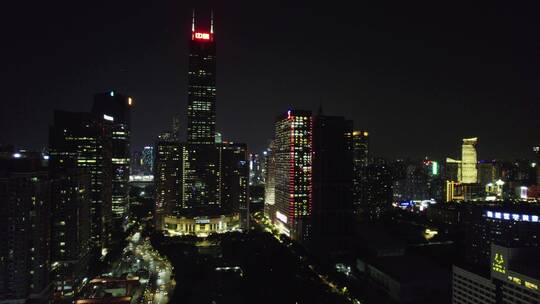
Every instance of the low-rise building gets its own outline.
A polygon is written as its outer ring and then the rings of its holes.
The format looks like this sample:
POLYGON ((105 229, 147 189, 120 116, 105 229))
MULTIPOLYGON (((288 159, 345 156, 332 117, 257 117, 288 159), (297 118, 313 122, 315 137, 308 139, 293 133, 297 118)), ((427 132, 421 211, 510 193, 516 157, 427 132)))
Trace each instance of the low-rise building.
POLYGON ((453 266, 453 277, 452 302, 456 304, 469 303, 517 303, 521 304, 530 303, 540 303, 540 264, 537 260, 540 252, 539 248, 511 248, 493 244, 491 246, 491 262, 489 268, 489 273, 487 268, 471 270, 464 267, 453 266))

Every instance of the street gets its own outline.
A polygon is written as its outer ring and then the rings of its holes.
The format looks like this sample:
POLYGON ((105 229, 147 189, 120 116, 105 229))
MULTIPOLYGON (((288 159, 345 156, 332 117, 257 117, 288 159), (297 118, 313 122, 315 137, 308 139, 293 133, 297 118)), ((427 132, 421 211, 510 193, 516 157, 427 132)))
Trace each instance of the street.
POLYGON ((128 237, 128 244, 124 249, 120 260, 113 264, 113 269, 109 274, 114 277, 139 277, 140 284, 134 292, 131 303, 160 304, 168 303, 169 299, 169 294, 174 290, 175 282, 172 278, 173 269, 170 262, 166 258, 162 256, 152 247, 148 238, 142 236, 142 228, 139 228, 128 237))

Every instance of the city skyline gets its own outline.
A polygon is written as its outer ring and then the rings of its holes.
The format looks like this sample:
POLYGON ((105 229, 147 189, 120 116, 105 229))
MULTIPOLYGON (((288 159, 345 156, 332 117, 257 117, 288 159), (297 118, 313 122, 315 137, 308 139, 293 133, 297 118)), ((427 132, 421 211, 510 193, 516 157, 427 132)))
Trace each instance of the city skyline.
MULTIPOLYGON (((414 7, 383 7, 374 4, 350 13, 344 8, 326 12, 323 6, 309 9, 268 7, 262 11, 241 3, 236 6, 215 5, 218 69, 217 90, 217 129, 227 139, 247 143, 253 153, 265 148, 270 138, 275 117, 293 108, 315 110, 321 105, 326 113, 346 115, 355 121, 355 128, 370 131, 373 155, 389 157, 440 158, 459 155, 460 138, 478 137, 478 159, 531 157, 536 140, 527 130, 538 128, 538 92, 534 84, 539 78, 537 42, 531 38, 537 25, 525 8, 505 9, 495 4, 484 12, 474 8, 450 7, 443 11, 426 6, 414 14, 414 7), (343 50, 352 56, 340 55, 343 50)), ((88 12, 72 11, 73 7, 56 4, 27 12, 8 35, 15 42, 2 51, 8 59, 2 81, 11 84, 1 108, 2 143, 16 143, 18 147, 38 149, 46 145, 46 128, 35 130, 34 125, 48 126, 53 109, 83 110, 96 92, 112 90, 127 93, 134 97, 133 149, 152 143, 156 134, 169 128, 173 113, 185 117, 187 60, 191 6, 168 3, 141 5, 120 3, 90 7, 88 12)), ((12 17, 21 17, 22 8, 13 3, 12 17)), ((181 119, 181 134, 185 134, 187 121, 181 119)))
POLYGON ((493 4, 488 7, 367 3, 358 10, 335 3, 306 8, 289 4, 216 3, 136 2, 121 0, 110 3, 33 5, 30 9, 10 3, 8 42, 0 58, 8 59, 1 80, 8 84, 0 114, 0 303, 154 303, 329 303, 334 304, 411 303, 540 303, 540 185, 539 96, 536 83, 540 78, 540 44, 535 39, 534 10, 493 4))

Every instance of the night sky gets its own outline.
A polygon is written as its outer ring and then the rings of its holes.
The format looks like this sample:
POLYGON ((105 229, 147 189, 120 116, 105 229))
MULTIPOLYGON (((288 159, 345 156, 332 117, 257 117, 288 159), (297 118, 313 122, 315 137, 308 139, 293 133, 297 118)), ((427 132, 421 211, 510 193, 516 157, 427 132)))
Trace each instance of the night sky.
MULTIPOLYGON (((219 1, 215 8, 218 70, 217 87, 217 128, 226 139, 248 143, 252 151, 261 151, 272 136, 274 117, 290 108, 317 110, 321 104, 326 115, 342 115, 354 120, 356 128, 370 130, 373 155, 389 157, 458 157, 462 137, 479 136, 479 158, 531 157, 531 146, 539 143, 540 91, 540 28, 539 7, 521 6, 509 1, 475 7, 468 3, 432 1, 414 5, 407 1, 397 7, 394 2, 372 1, 351 7, 344 1, 328 1, 325 6, 282 5, 273 1, 219 1)), ((93 93, 114 89, 135 98, 132 120, 133 150, 152 144, 158 133, 169 128, 172 114, 180 113, 185 134, 186 84, 191 11, 194 4, 186 1, 142 1, 112 0, 108 1, 12 1, 1 6, 0 21, 3 42, 0 50, 2 94, 0 106, 0 143, 11 143, 18 147, 39 149, 47 144, 47 135, 54 109, 90 111, 93 93)), ((201 18, 208 18, 210 4, 197 1, 201 18)))

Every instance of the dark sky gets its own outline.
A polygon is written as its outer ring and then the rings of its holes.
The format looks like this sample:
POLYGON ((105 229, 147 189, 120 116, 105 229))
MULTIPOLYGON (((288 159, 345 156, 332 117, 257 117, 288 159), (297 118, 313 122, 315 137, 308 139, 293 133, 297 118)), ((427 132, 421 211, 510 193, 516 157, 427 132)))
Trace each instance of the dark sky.
MULTIPOLYGON (((540 110, 540 22, 538 6, 522 6, 510 1, 475 6, 454 1, 404 2, 401 6, 389 1, 366 1, 353 7, 345 1, 330 1, 315 7, 296 2, 296 6, 281 5, 276 1, 219 1, 215 7, 218 56, 217 103, 217 126, 227 139, 249 143, 252 152, 261 150, 272 135, 275 115, 294 107, 315 110, 321 103, 326 114, 343 115, 355 121, 355 127, 370 130, 373 155, 392 157, 458 156, 462 137, 479 136, 479 158, 530 157, 531 146, 540 142, 538 137, 540 110)), ((169 128, 172 113, 180 113, 185 128, 187 53, 192 3, 185 1, 156 0, 140 1, 116 0, 112 1, 13 1, 2 5, 0 16, 2 40, 0 53, 2 94, 0 106, 0 143, 11 143, 21 147, 39 148, 47 144, 47 126, 51 123, 53 109, 89 111, 93 93, 114 89, 134 97, 133 122, 133 149, 152 143, 158 133, 169 128)))

